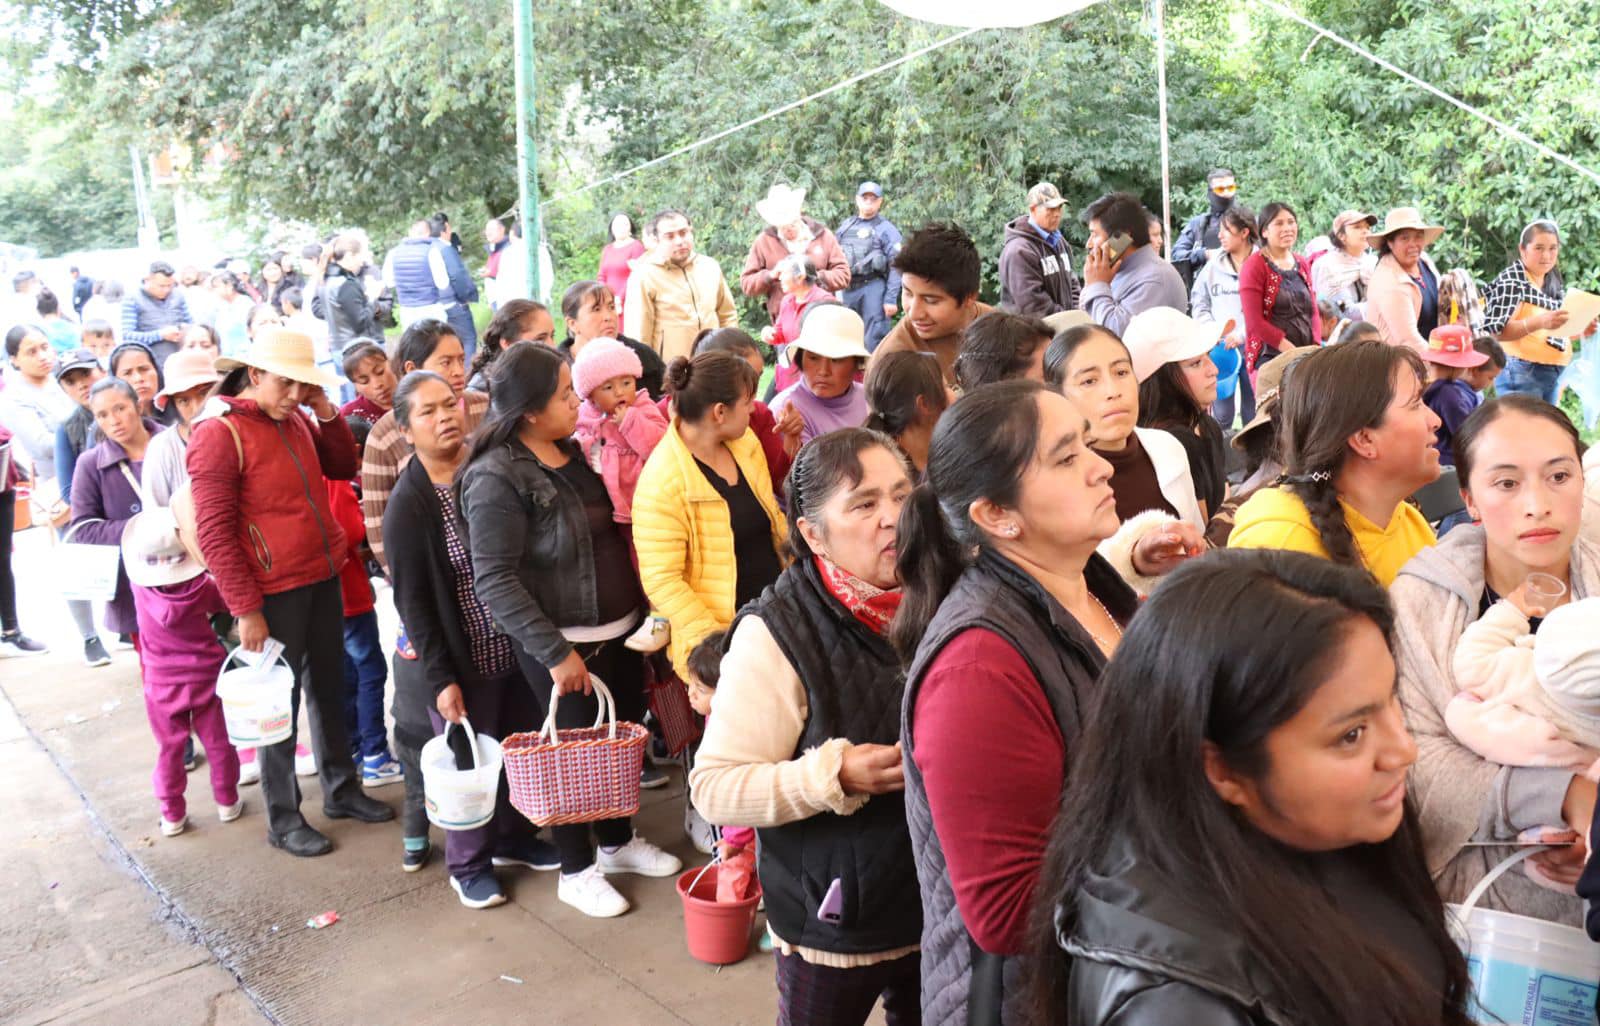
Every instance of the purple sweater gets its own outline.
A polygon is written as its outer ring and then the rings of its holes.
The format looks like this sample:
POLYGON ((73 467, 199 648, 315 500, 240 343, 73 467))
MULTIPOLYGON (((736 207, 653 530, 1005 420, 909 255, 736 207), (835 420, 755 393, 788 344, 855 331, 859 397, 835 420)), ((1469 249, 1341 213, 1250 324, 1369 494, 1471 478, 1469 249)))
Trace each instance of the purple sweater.
POLYGON ((848 390, 840 396, 828 399, 817 397, 803 378, 776 396, 769 407, 775 418, 781 420, 785 409, 792 404, 799 410, 804 424, 801 436, 802 445, 823 434, 843 428, 860 427, 870 414, 863 386, 859 381, 852 381, 848 390))
MULTIPOLYGON (((136 480, 141 480, 143 460, 130 461, 121 445, 108 438, 79 455, 74 472, 71 500, 71 542, 99 545, 119 545, 128 522, 142 507, 140 495, 119 468, 125 462, 136 480)), ((131 633, 138 630, 134 605, 125 571, 119 569, 118 587, 114 599, 107 605, 105 623, 107 630, 119 633, 131 633)), ((148 417, 143 423, 152 436, 162 428, 148 417)))
POLYGON ((191 580, 173 585, 151 588, 134 585, 132 589, 137 612, 143 681, 148 685, 214 684, 226 655, 208 619, 212 614, 227 611, 220 593, 208 574, 202 573, 191 580))

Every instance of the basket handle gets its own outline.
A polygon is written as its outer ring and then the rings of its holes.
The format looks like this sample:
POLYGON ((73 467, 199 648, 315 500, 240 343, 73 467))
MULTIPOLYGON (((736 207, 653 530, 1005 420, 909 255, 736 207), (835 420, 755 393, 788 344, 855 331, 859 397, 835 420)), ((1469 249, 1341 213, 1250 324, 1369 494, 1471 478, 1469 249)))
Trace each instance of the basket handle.
POLYGON ((1524 848, 1515 852, 1490 869, 1480 881, 1472 889, 1461 904, 1463 919, 1468 918, 1478 902, 1487 891, 1503 874, 1528 857, 1556 846, 1552 845, 1539 845, 1524 848))
POLYGON ((468 718, 463 714, 459 723, 446 722, 445 733, 447 734, 450 727, 455 726, 465 731, 468 741, 468 746, 472 754, 473 770, 476 774, 481 768, 479 746, 477 742, 478 735, 473 729, 468 718))
MULTIPOLYGON (((605 684, 597 675, 590 673, 588 678, 597 698, 597 715, 591 729, 598 728, 609 719, 608 740, 615 740, 616 736, 617 717, 615 699, 605 684)), ((552 745, 560 744, 556 726, 556 714, 559 694, 553 685, 546 721, 538 732, 543 736, 548 736, 552 745)))
MULTIPOLYGON (((218 673, 218 683, 220 684, 222 677, 244 649, 242 644, 232 649, 227 655, 218 673)), ((281 664, 292 670, 281 650, 274 660, 274 664, 281 664)))

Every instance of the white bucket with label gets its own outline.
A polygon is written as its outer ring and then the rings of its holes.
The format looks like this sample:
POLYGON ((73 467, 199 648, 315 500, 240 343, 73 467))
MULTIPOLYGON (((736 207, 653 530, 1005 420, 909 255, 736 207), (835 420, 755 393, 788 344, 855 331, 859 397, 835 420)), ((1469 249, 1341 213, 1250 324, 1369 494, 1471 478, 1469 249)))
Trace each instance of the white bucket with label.
POLYGON ((292 732, 294 715, 292 702, 293 672, 280 653, 273 662, 261 667, 246 664, 230 669, 241 650, 236 648, 225 661, 219 676, 216 691, 222 703, 229 739, 236 747, 257 748, 288 740, 292 732))
POLYGON ((467 717, 463 717, 459 725, 447 722, 443 732, 426 742, 418 756, 423 778, 425 814, 430 822, 444 830, 470 830, 486 825, 494 817, 503 759, 502 745, 488 735, 474 732, 467 717), (466 730, 473 756, 473 769, 459 770, 447 740, 451 728, 466 730))
POLYGON ((1600 945, 1590 940, 1583 929, 1502 911, 1476 908, 1476 904, 1497 878, 1527 857, 1545 849, 1541 846, 1521 850, 1491 869, 1460 905, 1446 905, 1453 934, 1466 956, 1474 990, 1471 1013, 1479 1023, 1503 1023, 1527 1026, 1571 1026, 1595 1022, 1596 999, 1600 996, 1600 945))

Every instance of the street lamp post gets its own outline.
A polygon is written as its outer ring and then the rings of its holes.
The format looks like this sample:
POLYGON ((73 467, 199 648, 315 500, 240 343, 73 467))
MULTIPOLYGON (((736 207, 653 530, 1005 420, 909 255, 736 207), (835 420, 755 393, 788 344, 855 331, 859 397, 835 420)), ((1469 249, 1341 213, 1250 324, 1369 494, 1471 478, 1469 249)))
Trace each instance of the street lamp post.
POLYGON ((536 120, 535 95, 535 62, 533 46, 533 0, 512 0, 515 20, 516 123, 519 206, 522 222, 522 245, 525 251, 525 287, 527 295, 537 298, 539 294, 539 250, 541 229, 535 136, 536 120))

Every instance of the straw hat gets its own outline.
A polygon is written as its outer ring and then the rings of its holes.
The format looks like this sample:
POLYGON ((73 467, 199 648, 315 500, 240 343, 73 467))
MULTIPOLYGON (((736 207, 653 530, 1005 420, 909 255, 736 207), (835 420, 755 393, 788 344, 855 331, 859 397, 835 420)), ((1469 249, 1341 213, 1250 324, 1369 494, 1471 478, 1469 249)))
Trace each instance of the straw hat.
POLYGON ((779 228, 792 223, 800 218, 807 190, 803 189, 794 189, 781 183, 772 185, 765 199, 756 202, 757 213, 772 227, 779 228))
POLYGON ((1129 323, 1121 339, 1131 355, 1136 380, 1143 383, 1167 363, 1186 361, 1209 353, 1218 340, 1234 328, 1232 319, 1220 327, 1213 322, 1197 321, 1181 311, 1168 307, 1155 307, 1136 313, 1129 323))
POLYGON ((1370 242, 1375 247, 1385 238, 1394 232, 1410 229, 1420 230, 1423 234, 1423 246, 1429 246, 1442 235, 1444 230, 1442 226, 1427 224, 1416 207, 1400 207, 1389 210, 1380 229, 1374 229, 1369 235, 1370 242))
POLYGON ((1255 383, 1256 416, 1234 435, 1230 443, 1235 449, 1244 450, 1243 440, 1250 433, 1273 423, 1274 413, 1281 396, 1282 381, 1286 372, 1293 364, 1317 351, 1318 346, 1295 347, 1282 353, 1259 367, 1255 383))
POLYGON ((328 388, 338 387, 339 381, 336 375, 317 367, 312 339, 307 335, 285 327, 273 326, 262 331, 246 352, 237 356, 216 358, 214 366, 216 370, 225 374, 239 367, 251 367, 288 378, 293 381, 328 388))
POLYGON ((170 508, 152 506, 144 509, 131 518, 123 533, 121 546, 125 571, 131 583, 144 587, 156 587, 181 583, 193 579, 205 571, 204 566, 192 555, 180 536, 175 515, 170 508))
POLYGON ((166 399, 202 385, 214 384, 222 378, 214 367, 214 358, 199 349, 185 349, 171 355, 163 367, 165 385, 155 396, 155 404, 158 409, 166 409, 166 399))
POLYGON ((811 308, 805 317, 799 338, 788 345, 791 351, 804 351, 832 359, 858 358, 867 359, 870 355, 864 345, 864 321, 854 310, 837 303, 829 303, 811 308))

